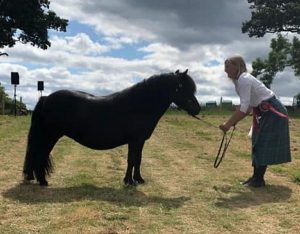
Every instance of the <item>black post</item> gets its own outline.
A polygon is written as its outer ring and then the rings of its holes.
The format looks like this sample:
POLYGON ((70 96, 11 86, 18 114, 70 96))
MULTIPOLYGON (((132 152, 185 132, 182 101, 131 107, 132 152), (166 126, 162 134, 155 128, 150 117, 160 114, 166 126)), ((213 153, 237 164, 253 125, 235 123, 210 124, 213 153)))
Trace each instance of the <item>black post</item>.
POLYGON ((39 92, 40 90, 40 94, 42 97, 42 92, 44 89, 44 81, 38 81, 37 84, 37 88, 39 92))
POLYGON ((16 96, 16 86, 17 86, 15 83, 14 88, 14 115, 16 116, 17 115, 17 111, 16 98, 17 94, 16 96))
POLYGON ((19 83, 19 76, 18 72, 11 72, 11 84, 15 85, 14 86, 14 113, 16 117, 17 113, 16 98, 17 95, 16 94, 16 87, 19 83))

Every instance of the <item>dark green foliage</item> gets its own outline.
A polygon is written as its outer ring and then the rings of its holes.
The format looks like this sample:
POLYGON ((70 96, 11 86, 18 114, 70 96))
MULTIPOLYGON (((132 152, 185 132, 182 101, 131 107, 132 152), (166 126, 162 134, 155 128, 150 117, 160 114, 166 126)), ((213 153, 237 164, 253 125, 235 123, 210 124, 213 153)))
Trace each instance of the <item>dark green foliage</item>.
POLYGON ((291 54, 291 59, 290 63, 292 67, 294 70, 296 76, 300 76, 300 40, 296 37, 294 37, 292 43, 293 45, 291 49, 290 56, 291 54))
MULTIPOLYGON (((14 100, 11 99, 5 91, 4 86, 3 88, 0 84, 0 114, 14 114, 14 100)), ((25 104, 18 101, 16 101, 17 116, 18 115, 25 115, 29 112, 28 111, 25 104)))
POLYGON ((258 37, 263 37, 266 33, 285 32, 289 32, 300 33, 300 4, 299 0, 248 0, 248 3, 252 5, 250 6, 251 12, 251 20, 242 23, 242 32, 247 33, 251 37, 255 36, 258 37))
POLYGON ((39 47, 43 49, 47 49, 51 45, 48 39, 48 29, 53 29, 59 31, 66 31, 66 27, 68 22, 66 19, 59 18, 54 11, 49 10, 50 1, 46 0, 0 0, 0 48, 6 46, 13 47, 17 41, 24 43, 30 43, 31 45, 39 47))
POLYGON ((295 36, 292 41, 280 34, 280 32, 285 32, 300 33, 300 0, 247 0, 250 5, 251 15, 251 20, 242 23, 242 33, 248 33, 249 37, 262 37, 267 33, 279 33, 276 39, 272 39, 270 47, 271 47, 271 51, 266 59, 257 58, 252 64, 253 68, 252 74, 257 77, 269 88, 277 72, 283 71, 288 66, 293 69, 296 76, 300 76, 300 40, 295 36))
MULTIPOLYGON (((300 59, 295 56, 299 56, 298 55, 296 50, 294 58, 290 55, 295 48, 293 43, 289 42, 289 40, 285 37, 278 33, 277 38, 271 39, 271 51, 268 55, 267 59, 264 60, 258 57, 252 64, 253 70, 252 74, 260 79, 266 86, 270 88, 270 86, 277 72, 283 71, 286 66, 294 66, 293 61, 294 62, 300 59)), ((300 65, 295 65, 296 67, 300 65)))

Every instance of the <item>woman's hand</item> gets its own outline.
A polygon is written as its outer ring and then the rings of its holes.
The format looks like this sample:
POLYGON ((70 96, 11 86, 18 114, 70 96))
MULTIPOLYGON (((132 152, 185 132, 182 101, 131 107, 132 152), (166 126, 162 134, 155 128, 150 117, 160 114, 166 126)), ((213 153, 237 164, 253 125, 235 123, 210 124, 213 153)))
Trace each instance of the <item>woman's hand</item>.
POLYGON ((226 123, 224 123, 220 125, 219 128, 225 133, 229 130, 231 126, 226 123))
POLYGON ((234 113, 229 119, 229 120, 219 126, 220 129, 225 133, 233 126, 234 126, 242 119, 248 114, 243 112, 241 112, 238 108, 234 113))

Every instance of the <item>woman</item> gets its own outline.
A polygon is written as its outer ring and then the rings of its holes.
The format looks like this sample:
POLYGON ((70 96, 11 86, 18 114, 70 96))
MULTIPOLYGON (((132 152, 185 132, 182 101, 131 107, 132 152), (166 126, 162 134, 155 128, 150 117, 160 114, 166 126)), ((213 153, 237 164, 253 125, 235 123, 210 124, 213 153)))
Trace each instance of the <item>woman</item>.
POLYGON ((218 127, 225 133, 233 126, 235 125, 253 110, 252 143, 252 157, 253 175, 247 180, 241 183, 246 186, 257 187, 265 186, 264 176, 268 165, 284 163, 291 161, 289 134, 288 118, 286 109, 280 101, 275 96, 272 90, 268 89, 264 84, 249 73, 248 73, 244 59, 240 56, 234 56, 225 60, 225 71, 230 79, 233 81, 237 93, 240 98, 240 105, 232 116, 224 123, 218 127))

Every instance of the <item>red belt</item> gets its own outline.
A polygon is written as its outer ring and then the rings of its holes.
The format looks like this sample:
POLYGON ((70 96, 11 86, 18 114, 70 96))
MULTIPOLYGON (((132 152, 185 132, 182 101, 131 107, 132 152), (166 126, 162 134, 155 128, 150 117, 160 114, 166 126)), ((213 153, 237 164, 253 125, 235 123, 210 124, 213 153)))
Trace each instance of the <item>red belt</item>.
POLYGON ((270 111, 283 118, 288 118, 288 116, 287 115, 280 112, 273 107, 269 102, 263 101, 258 107, 254 107, 253 110, 253 127, 254 129, 258 129, 259 128, 258 123, 258 119, 260 115, 261 117, 261 112, 265 112, 270 111))

